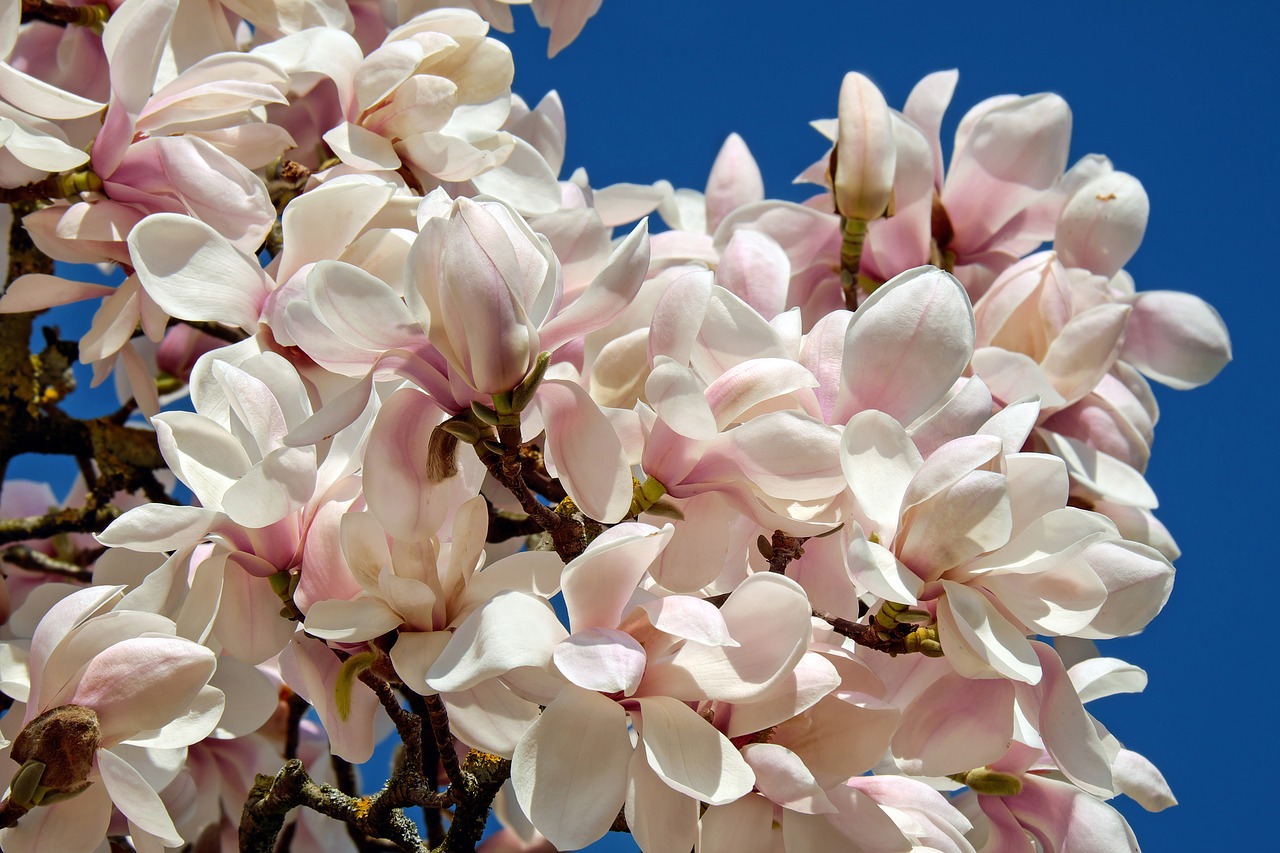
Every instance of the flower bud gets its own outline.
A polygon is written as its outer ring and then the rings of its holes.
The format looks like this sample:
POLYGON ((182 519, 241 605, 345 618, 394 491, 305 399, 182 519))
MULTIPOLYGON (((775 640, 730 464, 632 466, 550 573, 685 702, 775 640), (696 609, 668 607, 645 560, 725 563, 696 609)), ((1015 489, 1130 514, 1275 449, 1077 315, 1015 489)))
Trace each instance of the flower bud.
POLYGON ((867 77, 851 71, 844 77, 839 98, 836 145, 831 158, 830 175, 837 212, 847 219, 870 221, 888 215, 891 202, 896 159, 891 112, 881 92, 867 77))
POLYGON ((101 738, 97 714, 92 709, 75 705, 65 705, 48 710, 33 719, 19 734, 13 743, 11 754, 13 760, 23 765, 32 760, 45 764, 45 768, 38 781, 40 787, 54 793, 76 793, 85 787, 101 738))
POLYGON ((1148 197, 1139 180, 1123 172, 1111 172, 1090 180, 1068 200, 1059 217, 1055 237, 1055 248, 1066 267, 1086 269, 1109 279, 1121 269, 1135 253, 1143 238, 1149 213, 1148 197))

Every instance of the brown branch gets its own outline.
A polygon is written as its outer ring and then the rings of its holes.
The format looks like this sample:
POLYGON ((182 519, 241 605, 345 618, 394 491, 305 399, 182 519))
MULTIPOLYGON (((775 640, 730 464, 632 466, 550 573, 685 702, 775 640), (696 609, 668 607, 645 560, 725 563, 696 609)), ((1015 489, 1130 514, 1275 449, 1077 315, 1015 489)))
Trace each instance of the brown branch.
POLYGON ((111 12, 109 7, 104 4, 80 6, 65 6, 38 0, 22 0, 22 23, 33 21, 41 21, 58 25, 93 26, 101 25, 109 19, 111 12))
POLYGON ((785 574, 786 567, 794 560, 803 556, 804 552, 802 547, 809 537, 792 537, 779 530, 775 530, 770 541, 770 551, 768 555, 770 573, 785 574))
POLYGON ((501 453, 494 452, 482 443, 475 446, 478 455, 492 476, 511 492, 527 515, 537 523, 540 528, 551 536, 556 552, 567 563, 582 553, 587 546, 586 528, 582 521, 571 515, 561 514, 541 503, 529 488, 524 478, 524 466, 522 460, 519 427, 499 429, 501 453))
POLYGON ((300 729, 303 718, 310 705, 308 701, 298 694, 291 691, 286 701, 288 713, 286 727, 286 740, 284 750, 284 756, 285 760, 297 758, 300 738, 300 729))
POLYGON ((59 559, 21 544, 17 544, 0 551, 0 559, 26 570, 86 583, 92 580, 92 571, 85 566, 59 559))
POLYGON ((120 510, 112 506, 88 506, 84 507, 55 510, 44 515, 5 519, 0 519, 0 546, 29 539, 44 539, 61 533, 78 532, 101 532, 120 514, 120 510))
MULTIPOLYGON (((441 766, 441 750, 437 743, 434 726, 424 726, 421 735, 421 746, 423 758, 423 770, 426 784, 434 788, 438 788, 441 766)), ((446 836, 442 808, 423 805, 423 820, 427 833, 427 844, 433 848, 441 844, 446 836)), ((430 710, 425 697, 405 687, 401 692, 413 712, 421 720, 429 720, 430 710)), ((449 746, 452 747, 452 736, 449 736, 449 746)))
POLYGON ((414 824, 398 809, 374 809, 378 798, 352 797, 329 785, 318 785, 308 775, 301 761, 292 758, 274 777, 259 774, 244 806, 239 831, 240 850, 244 853, 272 853, 288 812, 299 805, 353 826, 370 837, 389 839, 398 850, 420 853, 425 850, 414 824))
POLYGON ((450 725, 446 706, 438 694, 422 697, 427 710, 427 718, 433 732, 441 764, 452 787, 462 787, 464 781, 461 767, 458 758, 450 725))
POLYGON ((867 624, 853 621, 839 617, 817 608, 813 608, 813 615, 827 622, 837 634, 853 640, 857 644, 892 656, 911 653, 919 650, 908 647, 906 638, 915 630, 915 626, 900 623, 890 630, 886 630, 874 622, 867 624))

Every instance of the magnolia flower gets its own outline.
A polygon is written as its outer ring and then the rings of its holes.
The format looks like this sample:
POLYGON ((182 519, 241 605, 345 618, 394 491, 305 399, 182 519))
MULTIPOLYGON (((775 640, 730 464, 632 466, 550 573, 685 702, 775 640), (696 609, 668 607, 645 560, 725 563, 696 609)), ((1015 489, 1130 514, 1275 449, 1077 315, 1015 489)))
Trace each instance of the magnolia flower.
MULTIPOLYGON (((541 601, 517 592, 502 593, 466 620, 426 677, 450 704, 451 719, 463 718, 463 737, 484 735, 477 743, 513 755, 512 779, 517 800, 536 827, 559 848, 580 848, 602 836, 624 805, 637 838, 693 840, 697 801, 724 805, 750 791, 754 776, 730 741, 685 703, 704 698, 744 705, 768 699, 776 688, 785 704, 789 690, 782 686, 804 655, 810 635, 810 608, 801 590, 791 581, 769 573, 754 575, 740 584, 719 609, 701 599, 687 596, 654 597, 636 592, 638 582, 671 538, 671 529, 623 523, 602 534, 563 573, 563 589, 570 620, 567 632, 541 601), (455 711, 454 691, 485 691, 493 720, 480 730, 480 710, 467 701, 455 711), (507 720, 504 741, 497 743, 497 717, 507 720), (634 745, 628 735, 629 724, 640 737, 634 745), (526 695, 546 707, 540 714, 526 695), (530 706, 527 714, 516 713, 515 706, 530 706)), ((676 849, 670 844, 655 843, 647 849, 676 849)))
POLYGON ((195 743, 212 732, 223 712, 224 693, 209 684, 217 663, 212 651, 177 635, 173 621, 147 612, 110 609, 120 599, 121 587, 94 587, 69 594, 48 611, 31 637, 27 689, 21 729, 7 751, 22 766, 12 778, 9 799, 37 805, 14 826, 0 831, 5 850, 34 852, 52 847, 72 853, 93 851, 105 836, 113 804, 128 820, 130 834, 140 842, 180 847, 183 842, 156 790, 147 781, 148 760, 136 749, 176 749, 195 743), (39 806, 45 797, 52 804, 39 806))

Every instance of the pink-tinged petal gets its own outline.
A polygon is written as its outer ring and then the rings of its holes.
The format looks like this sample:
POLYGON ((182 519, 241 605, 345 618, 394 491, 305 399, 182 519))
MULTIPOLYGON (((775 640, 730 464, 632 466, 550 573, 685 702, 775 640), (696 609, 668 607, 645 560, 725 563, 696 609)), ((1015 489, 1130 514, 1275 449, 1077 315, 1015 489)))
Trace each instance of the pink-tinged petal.
POLYGON ((702 325, 714 289, 714 277, 709 271, 699 270, 683 275, 671 282, 654 308, 649 337, 649 355, 652 362, 661 354, 682 365, 688 365, 692 356, 694 342, 702 325))
MULTIPOLYGON (((106 611, 118 601, 123 588, 119 586, 99 586, 73 591, 55 602, 39 619, 33 632, 29 652, 30 696, 38 697, 47 690, 42 687, 43 676, 50 658, 70 633, 77 627, 94 615, 106 611)), ((45 710, 37 700, 28 704, 26 723, 45 710)), ((60 690, 62 683, 50 685, 48 692, 60 690)))
POLYGON ((443 651, 452 635, 446 631, 419 632, 415 631, 402 631, 397 634, 394 645, 389 653, 396 672, 409 688, 424 694, 431 690, 426 684, 426 674, 443 651))
POLYGON ((1174 577, 1174 568, 1164 556, 1149 546, 1125 540, 1095 542, 1084 550, 1081 556, 1097 574, 1107 589, 1107 599, 1088 627, 1076 632, 1078 636, 1098 639, 1132 635, 1142 630, 1161 610, 1169 597, 1174 577))
POLYGON ((1078 557, 1057 562, 1045 571, 1017 575, 994 572, 983 578, 982 583, 1011 615, 1038 634, 1049 636, 1076 635, 1092 621, 1107 597, 1107 589, 1086 561, 1078 557))
POLYGON ((973 828, 971 822, 948 799, 925 783, 895 775, 865 775, 850 779, 848 784, 865 794, 884 808, 891 808, 912 816, 925 825, 904 830, 917 836, 917 842, 951 853, 961 853, 970 849, 965 837, 973 828))
POLYGON ((704 812, 700 824, 697 850, 701 853, 771 853, 781 846, 781 835, 773 821, 774 805, 762 796, 747 796, 725 806, 712 806, 704 812))
POLYGON ((731 133, 725 140, 711 168, 705 192, 707 231, 713 234, 725 216, 734 210, 748 204, 763 201, 764 197, 763 179, 758 166, 743 139, 736 133, 731 133))
POLYGON ((633 302, 648 269, 650 253, 647 219, 642 221, 613 250, 604 267, 585 290, 570 304, 544 324, 538 332, 543 351, 554 351, 564 344, 610 323, 633 302))
POLYGON ((1111 769, 1111 758, 1090 715, 1086 712, 1061 660, 1053 649, 1044 643, 1032 642, 1032 646, 1039 660, 1043 677, 1035 691, 1039 698, 1038 730, 1050 755, 1065 776, 1083 790, 1101 797, 1110 797, 1115 790, 1111 769))
POLYGON ((361 597, 350 601, 332 599, 314 602, 307 612, 305 626, 307 633, 320 639, 354 643, 374 639, 399 627, 404 621, 400 615, 380 599, 361 597))
POLYGON ((790 262, 782 248, 769 236, 758 231, 742 230, 734 234, 725 248, 716 271, 715 282, 735 294, 763 317, 772 318, 785 312, 791 274, 790 262))
POLYGON ((796 410, 765 413, 717 436, 685 481, 695 483, 740 484, 744 478, 759 491, 773 498, 799 501, 822 500, 839 494, 845 487, 839 453, 840 431, 796 410))
POLYGON ((125 547, 146 552, 170 551, 195 542, 203 538, 217 522, 226 517, 216 511, 199 507, 175 506, 156 504, 145 504, 129 511, 111 523, 106 530, 96 536, 99 542, 110 547, 125 547))
POLYGON ((862 258, 861 271, 877 281, 888 280, 899 272, 927 263, 930 257, 932 212, 935 193, 935 175, 932 150, 924 135, 908 121, 895 114, 891 117, 896 157, 893 192, 894 213, 891 217, 870 223, 862 258))
POLYGON ((307 637, 299 631, 280 655, 280 673, 287 686, 309 701, 315 709, 328 736, 332 753, 357 764, 370 760, 376 740, 375 722, 381 708, 373 691, 357 679, 351 685, 350 712, 344 720, 338 712, 335 701, 337 680, 341 662, 324 642, 307 637))
POLYGON ((1094 542, 1115 537, 1114 528, 1104 516, 1071 507, 1059 507, 1034 520, 1003 548, 969 563, 965 568, 971 574, 982 574, 989 570, 1003 574, 1029 574, 1053 570, 1057 563, 1076 556, 1094 542))
POLYGON ((697 645, 687 642, 663 661, 650 663, 639 694, 646 696, 661 694, 695 700, 706 698, 730 702, 751 702, 763 697, 791 673, 805 652, 811 632, 811 607, 802 589, 792 580, 770 572, 749 575, 733 592, 721 608, 729 633, 740 644, 734 647, 697 645))
POLYGON ((20 277, 11 283, 0 298, 0 313, 20 313, 38 311, 55 306, 97 297, 107 297, 115 293, 115 288, 105 285, 90 284, 63 279, 52 275, 32 274, 20 277))
POLYGON ((1071 112, 1065 101, 1055 94, 1045 93, 976 107, 961 123, 942 198, 956 233, 955 247, 970 250, 981 249, 1045 191, 1063 174, 1068 154, 1071 125, 1071 112))
POLYGON ((690 365, 702 376, 709 378, 717 376, 735 365, 755 358, 791 358, 791 353, 771 324, 741 298, 722 287, 717 286, 712 289, 690 358, 690 365))
POLYGON ((325 259, 338 259, 368 226, 370 222, 387 204, 395 193, 395 185, 383 181, 369 180, 326 183, 289 203, 281 219, 284 238, 284 247, 276 273, 278 282, 287 282, 306 264, 325 259))
MULTIPOLYGON (((25 73, 7 62, 0 62, 0 96, 9 104, 25 112, 45 118, 57 120, 89 116, 103 108, 103 104, 74 94, 50 84, 34 76, 25 73)), ((19 29, 16 23, 9 32, 16 35, 19 29)), ((9 50, 0 55, 9 56, 9 50)))
POLYGON ((562 578, 563 593, 570 624, 576 633, 590 627, 616 628, 625 614, 625 608, 648 567, 671 540, 675 528, 669 524, 660 529, 641 523, 624 523, 609 529, 594 540, 585 552, 566 565, 562 578))
POLYGON ((1171 291, 1148 291, 1137 295, 1131 302, 1133 309, 1120 358, 1137 368, 1146 376, 1170 387, 1182 390, 1197 387, 1213 379, 1232 358, 1231 343, 1224 322, 1214 308, 1195 295, 1171 291))
POLYGON ((741 749, 742 757, 755 774, 755 787, 771 801, 790 810, 806 814, 832 814, 836 809, 816 782, 812 774, 804 764, 794 753, 782 746, 771 743, 749 743, 741 749))
POLYGON ((645 649, 629 635, 621 631, 605 628, 588 628, 572 635, 557 645, 553 651, 553 660, 558 671, 571 682, 585 689, 608 694, 620 692, 626 697, 633 694, 643 675, 647 657, 645 649))
POLYGON ((1004 798, 990 796, 980 797, 970 792, 961 796, 966 804, 966 813, 973 815, 976 820, 972 843, 980 851, 1000 851, 1004 853, 1038 853, 1036 845, 1011 811, 1004 798))
POLYGON ((1113 171, 1097 177, 1085 184, 1070 197, 1060 213, 1054 239, 1054 248, 1066 266, 1085 269, 1109 279, 1120 271, 1136 252, 1145 233, 1149 211, 1149 200, 1140 182, 1124 172, 1113 171))
POLYGON ((808 390, 817 387, 817 381, 803 366, 788 358, 762 357, 739 363, 728 368, 706 388, 706 400, 716 418, 717 433, 735 423, 744 422, 764 412, 764 408, 781 409, 804 408, 810 414, 816 416, 818 412, 816 397, 808 390))
POLYGON ((262 308, 273 287, 271 280, 255 261, 241 253, 231 242, 209 225, 191 217, 172 213, 159 213, 145 219, 134 228, 128 239, 132 258, 143 286, 150 297, 168 314, 180 319, 228 323, 249 332, 256 331, 262 308))
POLYGON ((104 786, 110 795, 113 803, 131 822, 171 847, 181 846, 183 842, 159 796, 129 763, 105 748, 97 753, 97 762, 104 786))
MULTIPOLYGON (((826 696, 841 685, 841 676, 827 658, 816 653, 806 653, 797 664, 794 670, 771 691, 759 700, 751 703, 722 707, 729 712, 727 727, 720 725, 728 737, 735 738, 762 731, 787 722, 812 709, 826 696)), ((812 724, 807 717, 800 726, 808 730, 812 724)), ((860 740, 867 733, 859 726, 860 740)), ((884 751, 880 748, 875 760, 879 760, 884 751)), ((717 724, 721 723, 718 709, 717 724)), ((785 745, 792 748, 790 740, 785 745)))
POLYGON ((991 471, 997 467, 1003 451, 1002 441, 992 436, 965 436, 948 443, 940 448, 925 461, 914 474, 903 495, 902 501, 903 513, 915 507, 942 495, 975 471, 991 471))
POLYGON ((111 86, 113 94, 130 113, 137 114, 151 96, 157 73, 178 6, 177 0, 145 0, 145 2, 133 3, 119 16, 113 14, 103 29, 103 48, 109 61, 111 70, 111 86))
POLYGON ((369 509, 391 537, 411 541, 426 540, 438 531, 449 509, 448 502, 452 499, 451 490, 428 481, 426 471, 432 431, 445 416, 436 403, 416 389, 400 389, 384 402, 374 423, 365 452, 363 484, 369 509))
POLYGON ((544 448, 548 470, 560 479, 570 497, 591 518, 606 523, 619 522, 629 509, 632 497, 631 471, 619 437, 608 419, 579 383, 560 380, 544 380, 539 387, 536 400, 547 432, 544 448))
POLYGON ((899 560, 889 549, 867 540, 857 522, 845 522, 853 525, 845 563, 849 576, 860 589, 886 600, 909 605, 915 605, 924 587, 924 581, 899 560))
POLYGON ((678 593, 693 593, 714 582, 740 545, 732 536, 726 535, 742 519, 741 511, 720 492, 706 492, 695 495, 681 505, 686 520, 676 528, 670 544, 660 555, 649 571, 654 580, 665 589, 678 593))
POLYGON ((0 844, 7 853, 47 853, 52 850, 61 853, 92 853, 103 844, 112 817, 112 800, 104 785, 90 785, 86 790, 72 799, 37 808, 26 815, 14 826, 0 830, 0 844))
POLYGON ((229 556, 222 594, 222 602, 214 627, 215 633, 227 651, 239 659, 256 665, 272 657, 287 645, 295 631, 296 624, 280 616, 280 600, 266 578, 254 576, 239 566, 237 560, 240 555, 234 553, 229 556))
POLYGON ((104 181, 106 191, 114 201, 143 206, 147 209, 176 213, 183 212, 207 224, 230 241, 233 247, 245 254, 255 253, 269 232, 276 215, 266 187, 262 180, 242 165, 207 142, 195 136, 149 137, 130 145, 119 168, 104 181))
POLYGON ((216 657, 208 649, 186 640, 158 637, 142 637, 117 643, 90 660, 70 703, 92 708, 97 712, 104 744, 114 743, 144 731, 160 728, 185 712, 212 676, 216 666, 216 657))
POLYGON ((473 613, 459 626, 451 641, 427 673, 427 683, 432 689, 447 692, 466 690, 490 678, 502 675, 519 667, 545 668, 551 661, 554 646, 568 636, 545 601, 516 591, 508 591, 500 594, 473 613))
POLYGON ((640 698, 640 734, 645 746, 648 763, 655 773, 674 789, 711 805, 723 805, 747 794, 754 784, 754 774, 730 741, 682 701, 666 696, 640 698))
POLYGON ((954 673, 949 673, 936 681, 905 709, 898 730, 893 734, 892 749, 902 770, 913 775, 941 776, 984 766, 998 760, 1009 748, 1014 729, 1014 685, 1008 681, 992 679, 969 679, 954 673))
POLYGON ((921 455, 901 424, 891 416, 875 409, 855 414, 849 421, 841 438, 840 461, 845 480, 864 515, 874 525, 873 530, 885 542, 890 542, 897 529, 903 498, 912 479, 923 463, 921 455))
POLYGON ((782 828, 787 850, 830 850, 853 849, 877 853, 905 853, 915 848, 891 817, 869 796, 851 785, 837 785, 826 791, 838 811, 834 814, 827 815, 785 814, 782 828))
POLYGON ((1089 309, 1073 317, 1061 330, 1049 347, 1041 363, 1042 368, 1052 381, 1055 389, 1067 401, 1074 402, 1094 390, 1119 355, 1130 313, 1129 306, 1118 304, 1104 304, 1089 309))
POLYGON ((961 284, 949 274, 932 267, 923 267, 903 273, 880 287, 860 306, 847 330, 843 357, 844 377, 835 412, 836 421, 845 422, 854 414, 867 409, 881 409, 905 424, 927 411, 948 391, 967 366, 974 352, 974 322, 969 300, 961 284))
POLYGON ((988 679, 996 674, 1016 681, 1035 684, 1041 679, 1041 668, 1034 651, 1024 632, 1006 619, 982 593, 966 586, 943 580, 944 596, 938 600, 937 613, 939 636, 948 660, 957 672, 969 678, 988 679))
POLYGON ((995 550, 1008 542, 1012 531, 1012 510, 1003 474, 984 470, 970 471, 940 494, 904 513, 904 524, 895 541, 894 547, 902 562, 932 580, 945 571, 981 554, 995 550))
POLYGON ((348 263, 324 260, 315 264, 306 275, 308 305, 325 327, 344 341, 365 350, 378 352, 425 343, 425 332, 412 316, 404 302, 392 286, 363 270, 348 263))
POLYGON ((1067 783, 1032 775, 1023 778, 1022 792, 1017 796, 1003 798, 1006 804, 1022 826, 1034 836, 1047 853, 1137 853, 1140 849, 1131 829, 1122 816, 1111 806, 1067 783))
POLYGON ((729 635, 728 627, 718 607, 704 599, 685 595, 673 595, 655 599, 641 606, 653 626, 662 632, 707 646, 737 646, 741 644, 729 635))
MULTIPOLYGON (((491 679, 468 690, 452 692, 443 695, 450 717, 451 730, 462 741, 477 748, 508 759, 512 757, 519 741, 540 715, 539 705, 521 698, 499 679, 491 679)), ((421 690, 424 694, 431 692, 428 686, 421 690)))
POLYGON ((928 140, 933 153, 933 159, 936 190, 941 191, 944 172, 940 136, 942 118, 951 101, 958 78, 958 70, 952 69, 932 73, 921 79, 912 90, 903 108, 903 115, 919 128, 928 140))
POLYGON ((693 850, 697 839, 700 805, 697 800, 670 787, 649 765, 644 745, 640 743, 633 752, 628 769, 628 785, 624 814, 633 837, 642 850, 693 850))
MULTIPOLYGON (((81 340, 80 357, 83 362, 104 362, 112 357, 131 339, 140 319, 140 294, 136 277, 128 277, 114 293, 103 301, 94 316, 91 327, 81 340)), ((100 382, 105 374, 96 373, 95 379, 100 382)), ((94 366, 100 369, 106 364, 94 366)))
POLYGON ((1149 812, 1159 812, 1178 803, 1162 773, 1145 757, 1135 752, 1125 749, 1121 749, 1113 764, 1113 772, 1116 783, 1121 792, 1133 799, 1149 812))
POLYGON ((627 728, 627 716, 620 705, 596 693, 568 687, 545 709, 516 746, 512 766, 512 783, 521 807, 535 825, 558 849, 579 849, 604 836, 625 802, 627 769, 633 751, 627 728))
POLYGON ((664 356, 655 356, 654 366, 645 382, 644 391, 646 401, 670 429, 683 437, 695 440, 708 440, 715 437, 719 431, 715 415, 707 401, 706 389, 693 370, 664 356))
POLYGON ((958 391, 936 411, 917 423, 910 431, 912 440, 922 456, 927 456, 946 443, 962 436, 975 434, 992 416, 993 402, 991 393, 980 377, 973 376, 964 380, 958 391))
POLYGON ((1050 412, 1059 409, 1067 402, 1057 390, 1041 366, 1027 355, 994 347, 984 347, 975 351, 972 358, 972 370, 987 384, 994 399, 1005 404, 1032 397, 1038 397, 1043 411, 1050 412))
POLYGON ((1064 460, 1074 482, 1109 501, 1144 509, 1154 509, 1159 505, 1156 495, 1141 473, 1119 459, 1098 451, 1073 438, 1040 428, 1036 434, 1050 452, 1064 460))

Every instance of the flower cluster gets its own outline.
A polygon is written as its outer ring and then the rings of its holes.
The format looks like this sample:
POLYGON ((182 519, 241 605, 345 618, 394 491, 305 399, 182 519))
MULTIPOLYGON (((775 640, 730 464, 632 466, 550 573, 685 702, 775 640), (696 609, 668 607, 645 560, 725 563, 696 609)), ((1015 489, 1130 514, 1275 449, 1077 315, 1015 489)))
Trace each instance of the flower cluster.
MULTIPOLYGON (((592 188, 581 171, 564 181, 565 111, 553 94, 531 108, 511 91, 512 55, 488 30, 511 25, 505 3, 132 0, 76 7, 3 0, 0 4, 0 187, 40 203, 17 223, 49 258, 120 267, 118 287, 33 272, 8 284, 0 312, 30 312, 78 300, 102 301, 78 354, 144 416, 175 485, 159 500, 122 492, 98 540, 27 541, 0 585, 0 690, 14 702, 0 723, 5 851, 94 851, 106 836, 129 836, 135 848, 270 849, 287 810, 304 804, 371 836, 418 843, 401 807, 441 808, 458 838, 493 803, 507 830, 486 843, 579 849, 624 826, 643 850, 1122 851, 1138 847, 1110 799, 1124 793, 1153 811, 1175 802, 1159 771, 1094 720, 1084 703, 1145 686, 1142 669, 1099 652, 1094 641, 1139 633, 1168 599, 1177 551, 1145 477, 1157 413, 1148 380, 1186 389, 1208 382, 1231 358, 1226 328, 1211 307, 1190 294, 1139 290, 1124 268, 1142 240, 1149 204, 1140 182, 1096 154, 1067 166, 1072 113, 1056 94, 988 98, 963 117, 949 153, 938 136, 958 75, 930 74, 895 111, 866 76, 849 74, 831 120, 814 123, 833 145, 802 177, 821 189, 803 204, 767 199, 757 165, 740 137, 728 138, 702 192, 659 183, 592 188), (372 807, 338 773, 334 798, 305 798, 330 768, 365 762, 394 725, 407 755, 372 807), (87 569, 75 580, 39 571, 73 553, 87 569), (439 754, 423 758, 423 726, 439 754)), ((555 53, 577 34, 600 0, 533 0, 555 53)), ((6 484, 4 515, 35 516, 53 502, 33 485, 6 484)), ((347 834, 318 831, 309 812, 290 831, 314 850, 352 850, 347 834)))

